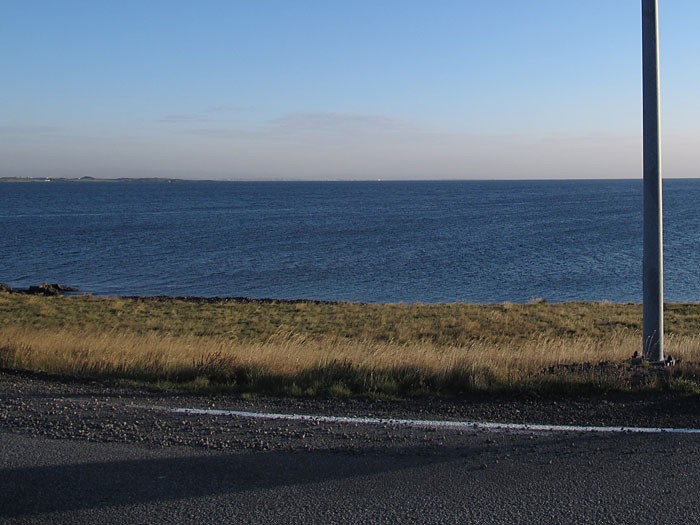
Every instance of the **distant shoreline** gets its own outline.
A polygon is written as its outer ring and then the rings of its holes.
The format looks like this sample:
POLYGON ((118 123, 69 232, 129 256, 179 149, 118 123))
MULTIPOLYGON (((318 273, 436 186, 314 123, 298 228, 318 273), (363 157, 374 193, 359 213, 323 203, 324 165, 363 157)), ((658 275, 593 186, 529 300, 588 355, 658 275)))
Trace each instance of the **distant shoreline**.
MULTIPOLYGON (((303 179, 274 178, 230 179, 196 179, 153 177, 135 177, 101 178, 86 176, 78 178, 60 177, 0 177, 0 183, 45 183, 49 182, 58 183, 113 183, 122 182, 145 183, 188 183, 192 182, 241 183, 358 183, 446 183, 460 182, 469 183, 473 182, 480 183, 488 182, 500 183, 529 182, 535 183, 550 182, 564 182, 637 181, 641 182, 641 178, 590 178, 586 179, 574 178, 549 179, 545 178, 539 179, 451 179, 303 179)), ((700 177, 664 177, 664 180, 698 180, 700 177)))
POLYGON ((163 182, 167 183, 180 182, 209 182, 202 180, 170 179, 171 178, 112 178, 107 179, 84 176, 86 177, 74 178, 37 177, 0 177, 0 182, 11 183, 36 183, 61 182, 103 183, 126 182, 163 182))

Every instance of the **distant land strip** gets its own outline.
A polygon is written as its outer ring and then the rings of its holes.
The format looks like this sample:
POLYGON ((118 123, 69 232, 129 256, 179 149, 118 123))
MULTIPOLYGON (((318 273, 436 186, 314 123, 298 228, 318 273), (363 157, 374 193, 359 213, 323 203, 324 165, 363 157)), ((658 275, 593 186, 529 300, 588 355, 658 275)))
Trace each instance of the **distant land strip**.
POLYGON ((191 180, 172 178, 161 178, 157 177, 145 178, 98 178, 87 176, 77 178, 45 177, 0 177, 0 182, 12 183, 25 182, 37 183, 38 182, 86 182, 93 183, 128 182, 162 182, 166 183, 181 182, 212 182, 199 179, 195 180, 191 180))

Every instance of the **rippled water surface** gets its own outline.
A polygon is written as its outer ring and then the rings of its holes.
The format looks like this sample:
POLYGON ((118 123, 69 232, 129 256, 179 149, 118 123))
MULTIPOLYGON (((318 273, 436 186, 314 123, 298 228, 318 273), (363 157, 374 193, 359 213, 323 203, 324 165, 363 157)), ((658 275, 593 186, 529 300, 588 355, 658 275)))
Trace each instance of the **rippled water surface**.
MULTIPOLYGON (((0 281, 18 287, 48 281, 71 285, 95 294, 237 296, 388 302, 522 302, 538 296, 551 301, 582 300, 641 301, 642 211, 641 180, 620 181, 348 182, 5 183, 0 185, 0 281)), ((668 301, 700 301, 700 180, 665 180, 664 185, 665 244, 665 294, 668 301)))

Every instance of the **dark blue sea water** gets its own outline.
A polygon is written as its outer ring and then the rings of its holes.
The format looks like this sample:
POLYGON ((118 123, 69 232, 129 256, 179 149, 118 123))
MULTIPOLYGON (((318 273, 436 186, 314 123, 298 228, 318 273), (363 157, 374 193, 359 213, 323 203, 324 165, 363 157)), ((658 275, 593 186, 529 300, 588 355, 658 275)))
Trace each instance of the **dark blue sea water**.
MULTIPOLYGON (((20 287, 45 281, 62 283, 99 295, 161 295, 238 296, 382 302, 523 302, 539 296, 549 301, 600 300, 641 302, 642 188, 640 180, 617 181, 311 182, 43 183, 0 184, 0 281, 20 287)), ((665 244, 665 296, 668 301, 700 301, 700 180, 665 180, 664 185, 665 244)))

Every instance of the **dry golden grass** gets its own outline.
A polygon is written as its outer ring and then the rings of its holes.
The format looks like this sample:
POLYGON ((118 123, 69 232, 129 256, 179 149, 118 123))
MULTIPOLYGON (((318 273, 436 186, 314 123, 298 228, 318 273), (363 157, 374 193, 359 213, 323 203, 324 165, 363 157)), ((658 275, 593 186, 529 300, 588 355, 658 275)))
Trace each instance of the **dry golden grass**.
MULTIPOLYGON (((607 337, 559 337, 537 336, 505 342, 486 338, 457 345, 441 345, 429 341, 402 343, 327 335, 308 337, 283 328, 264 341, 243 341, 227 336, 172 335, 155 332, 143 333, 120 329, 38 329, 34 327, 5 325, 0 331, 0 363, 5 367, 86 377, 119 378, 196 388, 222 388, 239 391, 291 394, 372 395, 451 394, 470 391, 530 391, 621 390, 630 389, 633 373, 623 365, 641 345, 638 332, 614 333, 607 337), (611 362, 612 367, 587 369, 574 373, 557 371, 559 365, 611 362)), ((700 339, 693 336, 672 336, 667 339, 666 351, 685 362, 700 362, 700 339)), ((677 375, 687 390, 689 378, 695 382, 695 369, 679 370, 677 375)), ((650 376, 642 386, 651 387, 656 376, 650 376)))

